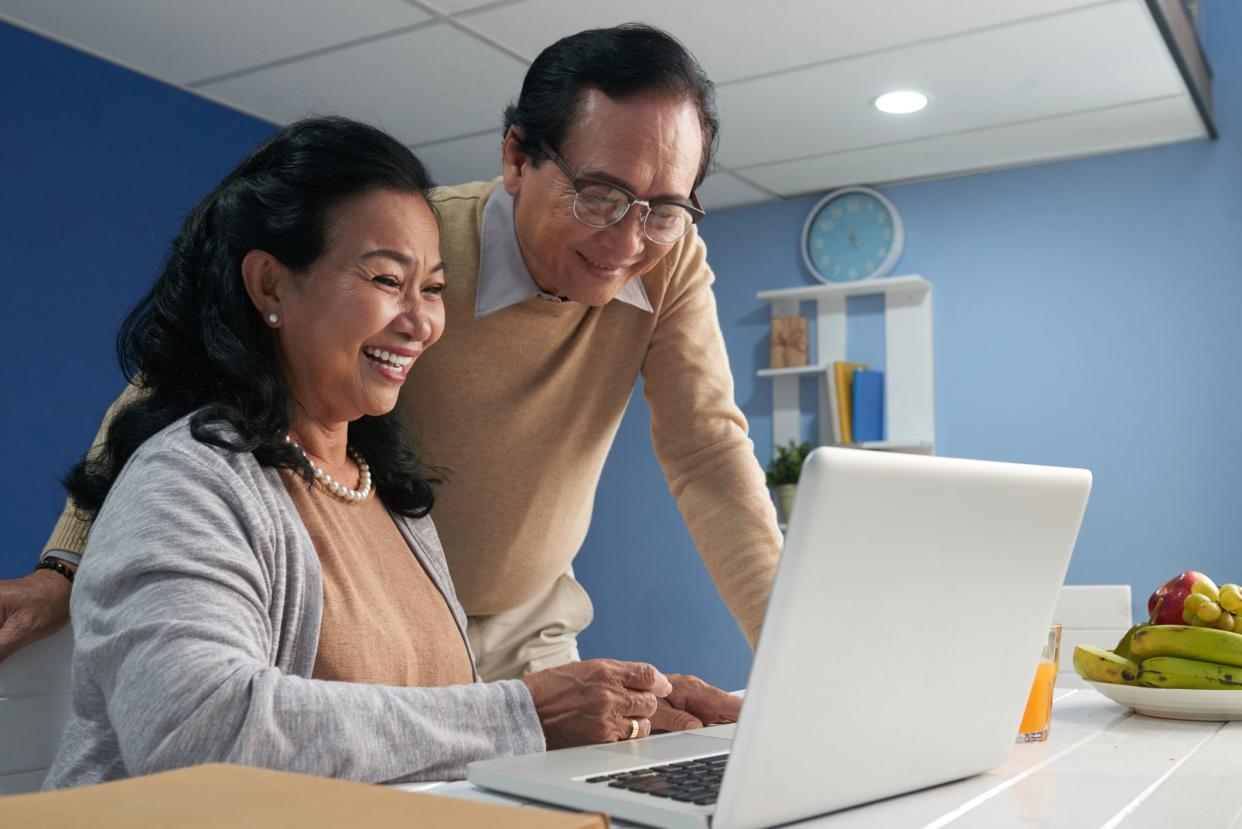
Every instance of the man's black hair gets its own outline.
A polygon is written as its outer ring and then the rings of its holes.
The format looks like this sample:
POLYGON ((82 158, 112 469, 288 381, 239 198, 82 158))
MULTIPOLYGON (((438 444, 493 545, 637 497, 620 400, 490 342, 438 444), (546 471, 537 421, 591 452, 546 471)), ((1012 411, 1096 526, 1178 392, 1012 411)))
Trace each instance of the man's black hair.
POLYGON ((542 51, 528 70, 517 102, 509 105, 504 112, 505 135, 513 125, 521 130, 521 150, 538 160, 544 157, 540 142, 559 150, 577 114, 583 91, 594 86, 616 101, 641 93, 660 92, 695 103, 704 139, 696 188, 705 176, 716 146, 718 126, 714 87, 695 58, 674 36, 646 24, 628 23, 613 27, 587 30, 560 39, 542 51))

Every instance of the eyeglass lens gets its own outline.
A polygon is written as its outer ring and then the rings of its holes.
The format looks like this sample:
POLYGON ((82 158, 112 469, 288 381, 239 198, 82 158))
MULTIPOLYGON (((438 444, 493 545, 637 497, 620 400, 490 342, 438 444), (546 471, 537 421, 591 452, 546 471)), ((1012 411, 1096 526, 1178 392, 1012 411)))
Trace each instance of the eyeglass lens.
MULTIPOLYGON (((616 224, 626 215, 631 203, 626 194, 615 188, 600 184, 587 184, 578 191, 574 211, 578 219, 588 225, 601 228, 616 224)), ((692 223, 692 216, 686 209, 674 204, 656 202, 651 206, 644 219, 644 232, 653 241, 659 243, 675 242, 684 236, 692 223)))

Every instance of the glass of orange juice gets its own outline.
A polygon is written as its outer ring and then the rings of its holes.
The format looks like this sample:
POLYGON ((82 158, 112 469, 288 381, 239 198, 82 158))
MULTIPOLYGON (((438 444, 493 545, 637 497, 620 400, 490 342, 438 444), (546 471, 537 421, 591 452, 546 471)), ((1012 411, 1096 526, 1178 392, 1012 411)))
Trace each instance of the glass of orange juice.
POLYGON ((1020 725, 1018 737, 1018 742, 1038 742, 1047 740, 1049 735, 1053 692, 1059 664, 1059 652, 1062 626, 1054 623, 1049 630, 1020 725))

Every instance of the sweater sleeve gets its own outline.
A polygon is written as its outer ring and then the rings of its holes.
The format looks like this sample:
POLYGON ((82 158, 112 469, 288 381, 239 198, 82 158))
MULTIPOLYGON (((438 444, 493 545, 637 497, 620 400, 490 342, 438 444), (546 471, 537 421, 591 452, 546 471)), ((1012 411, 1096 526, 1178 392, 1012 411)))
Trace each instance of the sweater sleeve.
MULTIPOLYGON (((296 590, 297 555, 277 554, 284 530, 247 488, 248 483, 210 449, 200 455, 173 448, 137 454, 116 484, 98 519, 71 602, 75 631, 75 716, 108 724, 127 774, 146 774, 194 764, 224 762, 370 782, 461 778, 469 760, 543 750, 543 736, 531 697, 520 680, 436 688, 383 686, 312 679, 277 667, 295 652, 309 675, 318 627, 317 606, 284 593, 296 590), (96 698, 100 710, 82 711, 84 702, 96 698)), ((311 572, 301 586, 312 595, 319 586, 311 572)))
MULTIPOLYGON (((79 554, 84 552, 91 527, 91 522, 79 516, 72 498, 67 498, 59 518, 39 558, 43 558, 51 550, 61 550, 79 554)), ((138 398, 142 393, 139 388, 131 384, 126 387, 118 398, 108 408, 98 431, 87 454, 94 455, 105 441, 107 430, 117 412, 138 398)))
POLYGON ((670 283, 643 366, 644 394, 651 408, 653 445, 695 545, 721 595, 753 647, 757 640, 782 544, 775 513, 744 417, 733 398, 733 382, 711 287, 714 277, 707 263, 704 242, 693 232, 678 249, 670 283))

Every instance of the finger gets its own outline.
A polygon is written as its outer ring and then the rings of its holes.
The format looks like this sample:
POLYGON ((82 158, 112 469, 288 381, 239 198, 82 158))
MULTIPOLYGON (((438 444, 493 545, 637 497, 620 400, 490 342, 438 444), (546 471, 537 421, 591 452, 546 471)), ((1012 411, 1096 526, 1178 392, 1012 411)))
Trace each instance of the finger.
POLYGON ((653 731, 662 732, 681 731, 699 728, 703 727, 703 722, 688 712, 674 707, 662 700, 656 711, 650 718, 651 727, 653 731))
POLYGON ((630 662, 618 662, 621 684, 630 689, 640 691, 648 691, 659 697, 666 697, 674 688, 667 678, 652 665, 648 663, 630 662))
POLYGON ((671 679, 674 685, 674 692, 667 697, 673 706, 693 714, 704 722, 718 723, 725 722, 735 722, 740 714, 742 699, 706 683, 696 677, 674 675, 671 679))
POLYGON ((627 692, 625 698, 625 705, 621 712, 622 716, 634 718, 650 718, 658 708, 658 698, 650 692, 627 692))
POLYGON ((640 739, 651 735, 653 727, 651 720, 647 718, 628 717, 618 720, 615 741, 623 742, 632 739, 640 739), (634 732, 634 723, 638 724, 638 731, 634 732))

